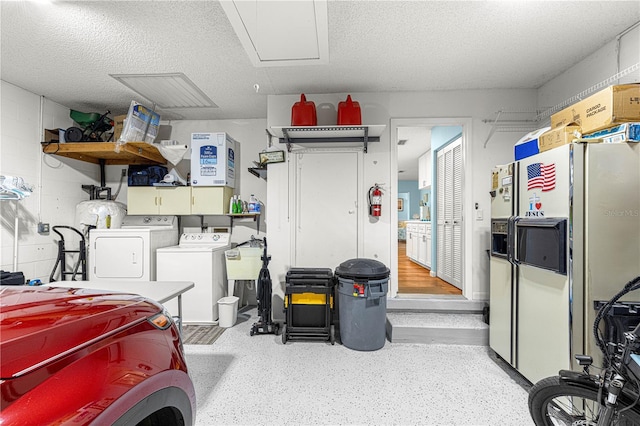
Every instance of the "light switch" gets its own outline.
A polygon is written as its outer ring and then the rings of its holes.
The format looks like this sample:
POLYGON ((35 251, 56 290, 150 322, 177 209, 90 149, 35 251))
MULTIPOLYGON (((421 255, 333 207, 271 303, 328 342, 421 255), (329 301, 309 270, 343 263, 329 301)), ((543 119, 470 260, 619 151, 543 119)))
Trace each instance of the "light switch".
POLYGON ((478 209, 477 211, 476 209, 476 220, 480 221, 483 220, 483 211, 482 209, 478 209))

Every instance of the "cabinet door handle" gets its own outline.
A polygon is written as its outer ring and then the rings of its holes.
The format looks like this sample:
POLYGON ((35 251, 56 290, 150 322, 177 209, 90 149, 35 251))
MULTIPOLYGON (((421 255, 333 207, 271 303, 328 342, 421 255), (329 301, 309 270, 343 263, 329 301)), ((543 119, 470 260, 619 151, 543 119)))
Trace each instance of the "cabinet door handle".
POLYGON ((158 198, 156 195, 154 198, 154 205, 157 206, 158 204, 158 198))
POLYGON ((195 205, 195 198, 193 195, 191 198, 191 204, 192 206, 195 205))

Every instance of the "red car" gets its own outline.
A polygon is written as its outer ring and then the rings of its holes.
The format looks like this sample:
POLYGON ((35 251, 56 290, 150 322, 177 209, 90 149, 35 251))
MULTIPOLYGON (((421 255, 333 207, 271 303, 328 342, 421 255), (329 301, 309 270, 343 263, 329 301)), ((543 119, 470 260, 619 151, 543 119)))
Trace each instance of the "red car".
POLYGON ((1 286, 0 291, 0 392, 1 396, 0 425, 34 424, 113 425, 192 425, 196 419, 195 390, 189 376, 178 329, 161 305, 142 296, 93 290, 55 287, 1 286))

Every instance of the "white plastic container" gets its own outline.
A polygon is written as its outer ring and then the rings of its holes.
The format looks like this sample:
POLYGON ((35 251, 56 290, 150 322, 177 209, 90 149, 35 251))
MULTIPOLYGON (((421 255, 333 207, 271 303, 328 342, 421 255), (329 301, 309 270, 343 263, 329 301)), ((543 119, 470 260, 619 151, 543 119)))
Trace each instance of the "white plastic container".
POLYGON ((229 328, 234 326, 237 320, 238 302, 239 298, 235 296, 228 296, 222 298, 218 300, 219 322, 219 326, 223 328, 229 328))

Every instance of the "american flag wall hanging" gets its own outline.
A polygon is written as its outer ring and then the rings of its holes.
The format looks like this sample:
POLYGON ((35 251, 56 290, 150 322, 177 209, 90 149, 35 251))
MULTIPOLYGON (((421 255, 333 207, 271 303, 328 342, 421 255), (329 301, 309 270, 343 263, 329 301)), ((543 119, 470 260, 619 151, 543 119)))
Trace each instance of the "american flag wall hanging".
POLYGON ((540 188, 543 192, 553 190, 555 186, 556 175, 555 170, 555 164, 534 163, 527 166, 527 172, 528 176, 527 187, 528 190, 540 188))

